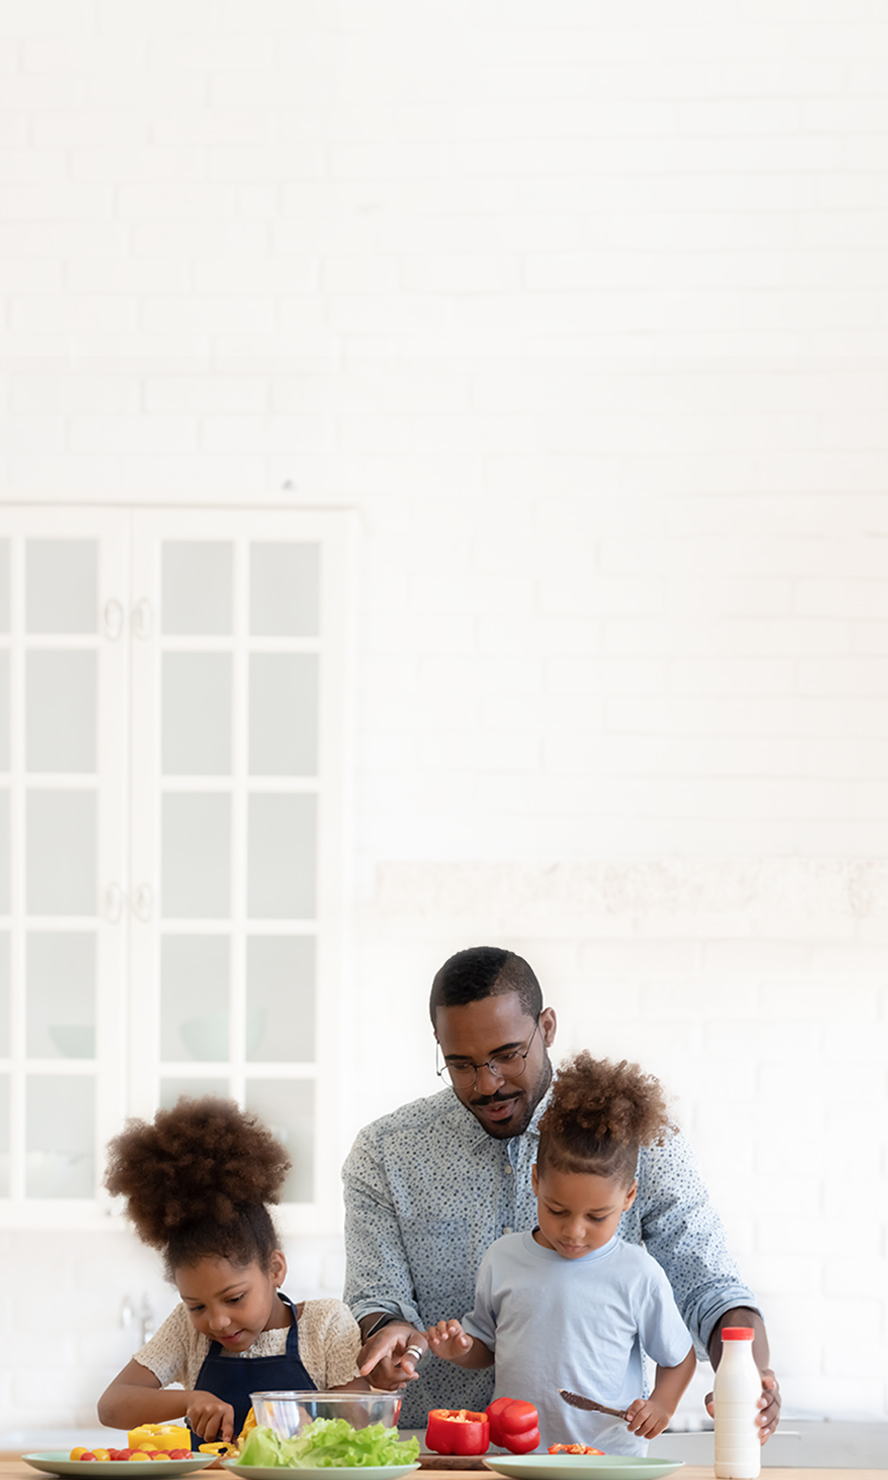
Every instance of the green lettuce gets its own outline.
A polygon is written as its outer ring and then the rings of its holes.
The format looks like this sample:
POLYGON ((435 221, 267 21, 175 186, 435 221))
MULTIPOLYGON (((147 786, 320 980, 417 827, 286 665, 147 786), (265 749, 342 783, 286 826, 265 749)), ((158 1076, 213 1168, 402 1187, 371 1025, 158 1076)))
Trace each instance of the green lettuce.
POLYGON ((282 1438, 269 1427, 255 1427, 247 1436, 236 1460, 239 1466, 299 1468, 380 1467, 411 1464, 418 1459, 420 1443, 416 1437, 400 1442, 396 1430, 377 1424, 356 1430, 346 1419, 317 1419, 305 1428, 300 1435, 290 1439, 282 1438))

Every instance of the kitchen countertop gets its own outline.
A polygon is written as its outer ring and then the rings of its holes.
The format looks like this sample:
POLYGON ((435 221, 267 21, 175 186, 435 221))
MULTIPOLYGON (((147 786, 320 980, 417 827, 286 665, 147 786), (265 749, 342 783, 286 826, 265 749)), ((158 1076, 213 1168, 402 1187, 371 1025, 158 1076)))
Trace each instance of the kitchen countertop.
MULTIPOLYGON (((888 1480, 888 1469, 833 1469, 781 1468, 779 1480, 888 1480)), ((686 1465, 680 1472, 676 1472, 669 1480, 714 1480, 714 1469, 710 1466, 696 1466, 686 1465)), ((479 1480, 479 1471, 447 1471, 447 1480, 451 1480, 460 1474, 473 1476, 473 1480, 479 1480)), ((0 1480, 2 1480, 2 1467, 0 1467, 0 1480)))
MULTIPOLYGON (((850 1469, 836 1468, 830 1469, 786 1468, 781 1470, 781 1480, 888 1480, 888 1469, 850 1469)), ((20 1459, 2 1459, 0 1463, 0 1480, 35 1480, 39 1473, 20 1459)), ((713 1469, 706 1466, 685 1466, 681 1474, 681 1480, 713 1480, 713 1469)), ((453 1470, 446 1472, 449 1480, 462 1474, 479 1480, 479 1472, 475 1470, 453 1470)), ((207 1473, 215 1475, 220 1473, 214 1470, 207 1473)))

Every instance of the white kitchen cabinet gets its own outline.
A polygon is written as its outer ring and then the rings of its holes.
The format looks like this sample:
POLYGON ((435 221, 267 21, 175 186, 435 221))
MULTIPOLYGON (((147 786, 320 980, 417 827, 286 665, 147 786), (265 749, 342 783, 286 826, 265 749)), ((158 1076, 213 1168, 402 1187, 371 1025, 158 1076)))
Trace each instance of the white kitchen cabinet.
POLYGON ((84 1226, 109 1215, 101 1188, 105 1144, 129 1115, 147 1117, 182 1094, 230 1094, 270 1122, 294 1159, 282 1208, 284 1231, 333 1225, 338 1204, 336 1025, 342 999, 347 862, 344 758, 353 523, 343 512, 31 508, 0 510, 0 1220, 19 1226, 84 1226))

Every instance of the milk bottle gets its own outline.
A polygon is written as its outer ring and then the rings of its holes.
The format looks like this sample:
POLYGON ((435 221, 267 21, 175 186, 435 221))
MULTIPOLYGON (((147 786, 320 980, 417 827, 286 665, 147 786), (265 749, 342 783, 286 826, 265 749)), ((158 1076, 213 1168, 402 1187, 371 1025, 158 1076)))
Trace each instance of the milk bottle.
POLYGON ((755 1421, 759 1411, 758 1403, 762 1392, 761 1377, 752 1354, 753 1328, 727 1327, 722 1329, 722 1355, 714 1376, 715 1476, 720 1480, 753 1480, 760 1475, 761 1453, 759 1429, 755 1421))

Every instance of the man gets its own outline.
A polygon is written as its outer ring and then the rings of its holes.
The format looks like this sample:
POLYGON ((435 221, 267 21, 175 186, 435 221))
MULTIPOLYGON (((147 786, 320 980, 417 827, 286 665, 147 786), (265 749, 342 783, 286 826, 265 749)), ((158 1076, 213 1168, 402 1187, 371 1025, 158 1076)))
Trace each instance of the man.
MULTIPOLYGON (((382 1387, 409 1381, 399 1422, 405 1427, 423 1428, 430 1407, 484 1409, 493 1394, 493 1369, 465 1370, 426 1354, 425 1329, 433 1322, 459 1316, 473 1308, 476 1273, 485 1250, 501 1235, 536 1227, 536 1204, 531 1185, 540 1118, 553 1072, 547 1051, 556 1036, 555 1012, 543 1007, 540 986, 528 963, 513 953, 489 946, 459 952, 443 965, 432 982, 430 1010, 441 1074, 451 1085, 440 1094, 403 1106, 360 1131, 343 1169, 346 1217, 346 1299, 360 1324, 363 1341, 359 1370, 382 1387)), ((687 1141, 678 1133, 662 1147, 641 1148, 636 1201, 622 1217, 618 1234, 628 1242, 642 1243, 664 1269, 699 1356, 719 1364, 722 1326, 751 1325, 756 1332, 753 1348, 763 1385, 759 1422, 762 1443, 772 1434, 779 1418, 780 1390, 770 1366, 766 1330, 750 1290, 741 1282, 687 1141)))

